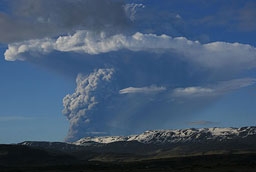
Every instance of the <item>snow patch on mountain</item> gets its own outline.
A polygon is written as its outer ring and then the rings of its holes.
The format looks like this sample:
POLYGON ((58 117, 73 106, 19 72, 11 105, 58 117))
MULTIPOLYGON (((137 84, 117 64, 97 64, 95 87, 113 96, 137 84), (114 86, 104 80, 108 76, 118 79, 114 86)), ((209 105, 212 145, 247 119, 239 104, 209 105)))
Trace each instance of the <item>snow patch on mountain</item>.
POLYGON ((129 137, 128 135, 128 137, 120 136, 106 136, 102 137, 89 137, 83 138, 73 143, 76 145, 83 145, 89 142, 104 143, 109 143, 123 141, 128 141, 129 137))
POLYGON ((189 129, 167 130, 152 130, 146 131, 142 134, 127 136, 119 136, 89 137, 83 138, 73 143, 73 144, 78 145, 85 145, 91 142, 101 143, 105 144, 110 143, 124 141, 136 141, 147 144, 158 144, 175 143, 179 143, 198 142, 215 140, 216 141, 220 141, 239 138, 244 138, 249 136, 256 135, 256 127, 244 127, 240 128, 207 128, 197 129, 193 128, 189 129))

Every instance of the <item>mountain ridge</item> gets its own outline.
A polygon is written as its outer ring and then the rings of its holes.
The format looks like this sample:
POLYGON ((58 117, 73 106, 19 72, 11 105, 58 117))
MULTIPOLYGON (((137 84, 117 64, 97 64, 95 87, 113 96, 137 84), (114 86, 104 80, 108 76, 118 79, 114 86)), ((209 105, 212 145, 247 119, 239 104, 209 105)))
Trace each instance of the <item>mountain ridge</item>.
POLYGON ((184 167, 185 162, 187 170, 196 167, 203 167, 202 171, 208 171, 209 168, 216 169, 224 168, 235 169, 250 169, 255 172, 256 166, 256 126, 251 127, 231 128, 212 128, 169 130, 149 130, 137 135, 123 136, 86 137, 72 143, 62 142, 32 141, 26 141, 21 143, 9 145, 0 145, 0 165, 1 169, 17 169, 24 168, 24 172, 41 167, 52 169, 58 168, 62 169, 72 165, 70 171, 74 172, 73 166, 80 171, 84 169, 90 169, 92 171, 108 168, 113 172, 113 167, 127 169, 140 169, 148 166, 158 172, 160 167, 164 167, 163 171, 169 171, 164 169, 172 169, 177 166, 177 171, 184 167), (241 166, 241 156, 243 160, 243 165, 241 166))
POLYGON ((85 145, 91 142, 106 144, 115 142, 126 141, 137 141, 141 143, 150 144, 156 144, 177 143, 182 142, 180 143, 207 141, 213 140, 220 141, 234 139, 245 138, 249 136, 256 136, 256 126, 246 126, 248 127, 234 128, 235 127, 223 128, 218 127, 210 128, 198 128, 200 129, 192 128, 186 129, 164 130, 149 130, 137 135, 123 136, 113 136, 91 137, 80 138, 78 141, 71 143, 77 145, 85 145))
POLYGON ((146 155, 150 154, 151 155, 161 154, 164 152, 169 152, 173 156, 200 154, 204 154, 208 152, 252 152, 256 152, 256 129, 255 125, 250 127, 232 128, 206 128, 196 129, 194 128, 190 129, 168 130, 149 130, 137 135, 125 136, 115 136, 93 137, 87 137, 71 143, 61 142, 26 141, 18 144, 24 146, 41 149, 53 152, 59 152, 81 154, 81 152, 87 152, 99 154, 119 154, 146 155))

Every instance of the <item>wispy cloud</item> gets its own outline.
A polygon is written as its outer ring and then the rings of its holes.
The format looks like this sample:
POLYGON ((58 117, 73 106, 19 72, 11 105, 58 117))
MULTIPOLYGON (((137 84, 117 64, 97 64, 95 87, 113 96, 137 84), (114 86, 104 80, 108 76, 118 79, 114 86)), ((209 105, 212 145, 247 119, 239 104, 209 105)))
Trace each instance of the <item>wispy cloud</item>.
POLYGON ((15 121, 23 121, 36 119, 32 117, 16 116, 0 116, 0 122, 15 121))
POLYGON ((138 88, 134 87, 130 87, 123 89, 119 91, 119 94, 130 94, 141 93, 145 94, 154 93, 161 92, 166 90, 166 88, 164 87, 151 86, 149 87, 142 87, 138 88))
POLYGON ((256 78, 239 78, 241 79, 236 79, 225 81, 220 82, 217 84, 207 87, 194 87, 178 88, 174 89, 172 95, 174 97, 180 97, 187 98, 198 97, 217 96, 222 95, 231 91, 237 90, 238 89, 256 84, 256 78))
POLYGON ((223 81, 216 85, 215 88, 216 92, 220 94, 235 90, 246 87, 256 84, 256 78, 238 78, 240 79, 236 79, 225 81, 223 81))
POLYGON ((214 90, 210 88, 196 87, 188 87, 184 88, 176 88, 173 92, 173 96, 175 97, 196 96, 202 96, 211 95, 214 91, 214 90))

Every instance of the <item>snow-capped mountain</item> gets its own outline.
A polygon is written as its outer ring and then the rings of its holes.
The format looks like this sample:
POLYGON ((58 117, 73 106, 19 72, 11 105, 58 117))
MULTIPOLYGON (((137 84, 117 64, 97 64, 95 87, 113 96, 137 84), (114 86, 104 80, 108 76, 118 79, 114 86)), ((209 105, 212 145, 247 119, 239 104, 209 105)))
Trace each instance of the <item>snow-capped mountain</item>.
POLYGON ((146 131, 142 134, 127 136, 115 136, 93 137, 86 137, 72 143, 58 142, 41 142, 29 141, 20 143, 19 145, 53 151, 69 152, 83 152, 106 153, 115 153, 120 154, 124 153, 135 154, 143 154, 146 152, 153 152, 157 153, 159 150, 166 151, 175 151, 171 154, 181 154, 195 152, 204 152, 216 150, 227 150, 231 151, 233 150, 256 151, 256 126, 254 127, 230 128, 208 128, 196 129, 192 128, 190 129, 168 130, 154 130, 146 131), (177 153, 176 148, 183 151, 177 153))
MULTIPOLYGON (((61 164, 67 165, 72 164, 85 164, 96 163, 97 165, 101 162, 108 163, 118 164, 122 162, 136 164, 139 162, 146 162, 150 163, 155 161, 170 164, 173 169, 173 163, 182 164, 194 160, 192 164, 194 168, 196 164, 205 164, 207 159, 207 170, 208 164, 212 165, 212 161, 220 160, 212 166, 218 166, 224 161, 233 166, 235 161, 240 165, 241 160, 252 167, 255 167, 256 147, 256 127, 243 127, 241 128, 215 128, 168 130, 158 130, 146 131, 142 134, 126 136, 92 137, 83 138, 73 143, 59 142, 35 141, 29 141, 20 143, 16 145, 0 145, 0 169, 7 164, 17 164, 23 166, 25 161, 27 164, 52 165, 56 167, 61 164), (183 158, 189 158, 186 160, 183 158)), ((102 167, 101 170, 107 167, 113 168, 108 165, 102 167)), ((159 166, 164 168, 165 166, 159 166)))
POLYGON ((190 129, 168 130, 154 130, 146 131, 143 133, 138 135, 124 136, 115 136, 93 137, 89 137, 83 138, 73 143, 73 144, 82 146, 83 145, 87 145, 92 142, 100 143, 104 144, 118 142, 123 141, 121 142, 126 142, 137 141, 141 143, 148 144, 156 144, 158 145, 172 143, 193 143, 211 141, 222 141, 236 139, 241 139, 246 138, 252 136, 256 136, 256 127, 244 127, 240 128, 208 128, 196 129, 192 128, 190 129))
POLYGON ((38 141, 40 142, 31 141, 23 142, 17 145, 26 148, 38 149, 53 154, 64 154, 69 156, 71 155, 78 159, 88 160, 107 161, 111 160, 114 161, 122 159, 123 160, 131 159, 158 158, 163 158, 185 156, 203 155, 212 154, 221 154, 226 153, 230 154, 245 153, 256 153, 256 127, 243 127, 241 128, 208 128, 196 129, 164 130, 154 130, 146 131, 142 134, 127 136, 91 137, 83 138, 73 143, 57 142, 46 142, 38 141))

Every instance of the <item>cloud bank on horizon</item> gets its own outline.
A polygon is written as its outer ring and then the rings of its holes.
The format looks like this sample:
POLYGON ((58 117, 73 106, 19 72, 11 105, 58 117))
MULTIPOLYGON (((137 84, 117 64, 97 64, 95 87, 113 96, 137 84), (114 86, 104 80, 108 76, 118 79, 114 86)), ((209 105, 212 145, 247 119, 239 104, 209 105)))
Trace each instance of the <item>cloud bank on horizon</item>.
MULTIPOLYGON (((76 80, 77 87, 74 92, 65 96, 63 100, 63 113, 71 123, 66 141, 73 141, 85 136, 126 134, 130 134, 149 129, 160 128, 169 121, 174 121, 178 118, 185 118, 191 114, 205 108, 226 94, 245 87, 251 86, 256 83, 256 78, 246 74, 256 68, 256 47, 246 44, 220 41, 204 43, 186 37, 183 18, 177 13, 166 11, 168 21, 164 18, 160 18, 163 14, 152 16, 155 7, 148 4, 114 0, 86 0, 42 1, 21 0, 20 5, 16 4, 12 6, 16 11, 9 15, 0 13, 0 22, 4 27, 0 28, 0 42, 9 44, 4 56, 7 61, 28 61, 38 64, 45 63, 46 67, 61 71, 71 72, 77 75, 76 80), (60 59, 64 66, 56 64, 56 56, 60 59), (3 35, 9 28, 13 34, 3 35), (156 26, 147 23, 158 23, 156 26), (48 65, 52 63, 56 65, 48 65)), ((206 124, 212 124, 208 120, 206 124)))

